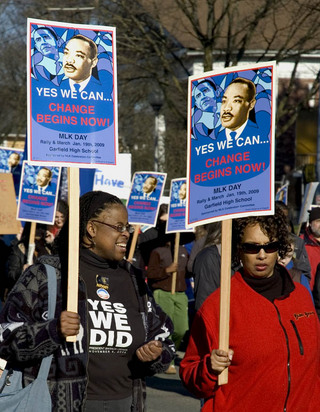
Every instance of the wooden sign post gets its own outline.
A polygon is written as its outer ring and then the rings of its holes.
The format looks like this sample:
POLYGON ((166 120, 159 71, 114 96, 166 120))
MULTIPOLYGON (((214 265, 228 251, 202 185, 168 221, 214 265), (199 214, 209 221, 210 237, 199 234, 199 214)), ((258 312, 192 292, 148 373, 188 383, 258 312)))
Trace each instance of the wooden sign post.
POLYGON ((30 265, 34 264, 33 263, 33 257, 35 249, 35 236, 36 226, 36 222, 31 222, 30 232, 29 239, 28 249, 27 262, 30 265))
MULTIPOLYGON (((230 312, 230 292, 231 270, 231 251, 232 229, 232 220, 230 219, 222 221, 222 232, 221 255, 221 269, 220 304, 219 336, 219 349, 226 351, 229 351, 229 334, 230 312)), ((218 377, 218 384, 221 385, 228 383, 228 369, 226 368, 218 377)))
MULTIPOLYGON (((75 167, 68 167, 68 191, 69 213, 69 235, 68 266, 68 287, 67 310, 78 313, 78 296, 79 274, 79 200, 80 196, 79 175, 79 169, 75 167)), ((69 342, 76 342, 76 336, 70 336, 65 339, 69 342)))
MULTIPOLYGON (((174 263, 178 263, 179 252, 180 236, 180 232, 177 232, 175 236, 175 240, 174 255, 174 263)), ((176 282, 177 272, 173 272, 172 277, 171 294, 175 294, 176 286, 176 282)))
POLYGON ((131 262, 133 258, 135 250, 138 237, 140 230, 140 225, 135 225, 135 229, 132 240, 128 257, 128 261, 131 262))

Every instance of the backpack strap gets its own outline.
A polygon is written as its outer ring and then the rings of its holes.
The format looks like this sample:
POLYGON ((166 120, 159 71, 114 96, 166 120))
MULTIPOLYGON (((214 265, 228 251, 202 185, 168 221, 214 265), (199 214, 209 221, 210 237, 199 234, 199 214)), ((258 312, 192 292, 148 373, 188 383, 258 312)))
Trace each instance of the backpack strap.
MULTIPOLYGON (((48 319, 53 319, 54 317, 56 305, 57 289, 57 279, 55 269, 50 265, 44 264, 47 273, 48 283, 48 319)), ((42 360, 40 368, 38 374, 37 379, 47 379, 49 372, 53 355, 49 355, 42 360)))

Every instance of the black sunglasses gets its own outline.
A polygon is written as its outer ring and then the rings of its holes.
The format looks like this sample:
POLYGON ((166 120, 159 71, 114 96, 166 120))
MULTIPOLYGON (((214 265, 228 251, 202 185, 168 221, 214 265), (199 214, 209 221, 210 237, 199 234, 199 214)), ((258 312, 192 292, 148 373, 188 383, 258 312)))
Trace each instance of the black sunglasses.
POLYGON ((108 226, 112 228, 120 233, 125 233, 123 232, 128 231, 130 234, 134 232, 134 227, 129 224, 125 225, 113 225, 103 222, 96 220, 91 220, 94 222, 102 224, 108 226))
POLYGON ((266 253, 273 253, 279 250, 279 243, 280 242, 276 241, 270 243, 264 244, 244 243, 241 244, 241 247, 244 253, 251 254, 258 254, 262 248, 266 253))

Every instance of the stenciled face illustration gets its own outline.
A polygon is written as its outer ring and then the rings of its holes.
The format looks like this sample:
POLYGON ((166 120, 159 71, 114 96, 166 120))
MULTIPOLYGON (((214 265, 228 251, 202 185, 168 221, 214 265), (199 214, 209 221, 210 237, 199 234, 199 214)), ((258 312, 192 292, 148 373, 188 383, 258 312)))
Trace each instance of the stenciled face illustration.
POLYGON ((89 43, 84 40, 75 38, 77 39, 71 39, 67 44, 64 51, 63 62, 63 68, 66 76, 78 83, 83 81, 90 77, 92 72, 92 68, 96 66, 97 62, 97 58, 91 58, 91 51, 89 43))
POLYGON ((53 55, 53 56, 58 54, 57 42, 54 36, 48 29, 44 28, 43 29, 39 29, 35 31, 33 38, 34 38, 35 48, 41 53, 45 56, 51 57, 49 56, 53 55))
POLYGON ((209 82, 205 82, 198 84, 195 89, 194 92, 195 103, 198 108, 203 111, 215 111, 217 107, 216 100, 215 91, 209 82))

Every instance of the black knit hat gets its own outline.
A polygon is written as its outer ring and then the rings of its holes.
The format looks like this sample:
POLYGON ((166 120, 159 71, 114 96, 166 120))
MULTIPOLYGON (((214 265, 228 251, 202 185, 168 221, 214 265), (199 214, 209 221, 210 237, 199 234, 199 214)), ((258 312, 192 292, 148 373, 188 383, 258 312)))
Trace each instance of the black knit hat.
POLYGON ((309 222, 312 222, 313 220, 320 219, 320 207, 316 207, 312 208, 312 209, 308 211, 309 215, 309 222))

